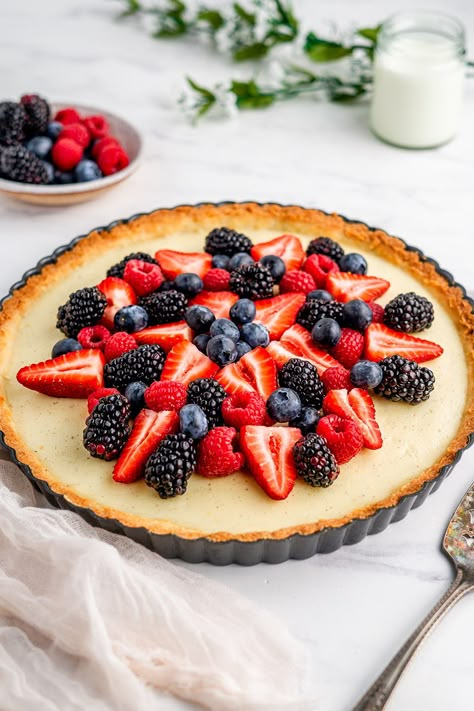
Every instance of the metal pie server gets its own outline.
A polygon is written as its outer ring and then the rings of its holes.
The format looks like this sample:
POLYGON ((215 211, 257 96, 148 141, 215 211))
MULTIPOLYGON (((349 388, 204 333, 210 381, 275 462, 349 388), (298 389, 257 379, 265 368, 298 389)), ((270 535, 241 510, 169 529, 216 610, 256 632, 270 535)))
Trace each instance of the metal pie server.
POLYGON ((416 651, 425 638, 434 627, 454 604, 467 592, 474 588, 474 482, 463 498, 455 512, 447 528, 443 542, 443 548, 453 561, 456 569, 455 579, 445 594, 397 653, 361 700, 354 706, 353 711, 379 711, 384 709, 399 679, 416 651))

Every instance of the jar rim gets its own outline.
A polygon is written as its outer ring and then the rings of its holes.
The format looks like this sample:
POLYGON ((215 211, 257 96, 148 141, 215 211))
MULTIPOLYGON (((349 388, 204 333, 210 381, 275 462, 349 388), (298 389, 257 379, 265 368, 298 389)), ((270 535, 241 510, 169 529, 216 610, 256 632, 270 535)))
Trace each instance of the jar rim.
POLYGON ((453 52, 458 55, 464 55, 466 51, 466 34, 464 25, 459 19, 449 14, 432 10, 413 10, 393 14, 382 22, 377 39, 377 48, 385 47, 397 36, 414 32, 421 32, 445 37, 452 42, 453 52))

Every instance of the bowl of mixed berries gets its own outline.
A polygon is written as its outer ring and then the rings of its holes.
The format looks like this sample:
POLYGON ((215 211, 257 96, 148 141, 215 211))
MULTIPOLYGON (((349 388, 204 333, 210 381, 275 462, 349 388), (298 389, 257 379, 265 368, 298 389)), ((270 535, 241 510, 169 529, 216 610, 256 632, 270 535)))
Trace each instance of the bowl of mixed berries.
POLYGON ((8 196, 28 202, 47 205, 59 205, 84 201, 96 196, 130 176, 138 166, 142 147, 141 135, 130 123, 114 114, 90 106, 49 103, 46 99, 36 94, 24 94, 19 101, 0 101, 0 191, 8 196))

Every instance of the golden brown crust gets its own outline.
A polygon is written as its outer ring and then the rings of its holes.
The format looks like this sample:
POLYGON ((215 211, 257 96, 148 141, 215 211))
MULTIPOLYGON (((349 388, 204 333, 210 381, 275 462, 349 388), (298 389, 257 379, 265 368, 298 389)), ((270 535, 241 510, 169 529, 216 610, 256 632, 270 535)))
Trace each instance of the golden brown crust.
MULTIPOLYGON (((0 370, 8 354, 9 332, 21 318, 31 301, 54 283, 86 260, 91 260, 110 245, 126 244, 132 249, 133 242, 141 240, 148 236, 158 238, 176 230, 195 228, 201 232, 207 225, 224 224, 245 231, 246 226, 250 229, 272 229, 316 236, 322 234, 336 238, 346 238, 357 241, 394 264, 401 265, 435 293, 449 311, 463 341, 468 369, 469 395, 460 428, 442 457, 428 469, 388 497, 374 504, 354 511, 342 518, 326 520, 270 531, 259 531, 236 535, 224 531, 205 536, 210 541, 253 541, 261 539, 283 539, 295 534, 308 535, 329 527, 340 527, 355 519, 366 518, 383 508, 394 506, 405 496, 418 492, 424 484, 437 476, 441 468, 452 463, 458 451, 466 445, 468 437, 474 430, 474 318, 471 307, 459 287, 451 286, 429 261, 420 258, 417 252, 407 250, 401 240, 377 229, 371 229, 362 223, 350 222, 336 214, 329 215, 316 210, 292 206, 285 207, 273 204, 261 205, 254 203, 232 204, 185 206, 157 211, 117 225, 110 229, 91 232, 72 249, 61 255, 55 264, 45 266, 40 274, 33 276, 5 302, 0 318, 0 370)), ((175 534, 188 540, 203 537, 202 531, 176 526, 169 522, 154 521, 103 506, 81 496, 54 478, 17 435, 5 396, 0 392, 0 426, 4 433, 6 444, 14 450, 19 461, 28 466, 36 478, 46 482, 55 493, 64 495, 73 505, 90 509, 99 517, 117 520, 127 527, 144 527, 156 534, 175 534)))

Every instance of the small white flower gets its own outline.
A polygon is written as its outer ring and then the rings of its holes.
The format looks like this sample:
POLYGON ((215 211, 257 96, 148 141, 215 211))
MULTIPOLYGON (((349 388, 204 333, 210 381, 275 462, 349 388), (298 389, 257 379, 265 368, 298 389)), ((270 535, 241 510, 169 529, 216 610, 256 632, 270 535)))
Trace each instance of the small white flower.
POLYGON ((196 118, 196 114, 199 107, 199 100, 195 92, 193 92, 190 88, 186 87, 182 92, 178 98, 177 102, 180 109, 184 115, 187 120, 192 121, 196 118))
POLYGON ((153 34, 159 30, 160 25, 159 20, 156 14, 147 12, 145 13, 141 13, 139 17, 141 23, 143 27, 148 34, 153 34))
POLYGON ((213 107, 213 112, 216 112, 228 118, 232 118, 236 116, 238 112, 238 108, 236 102, 236 97, 229 87, 222 84, 217 84, 212 90, 215 96, 215 103, 213 107))
POLYGON ((214 37, 215 43, 218 51, 224 54, 228 53, 233 47, 233 43, 229 29, 228 24, 224 23, 215 34, 214 37))

